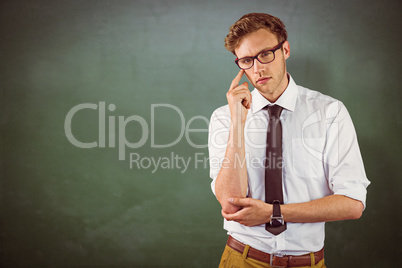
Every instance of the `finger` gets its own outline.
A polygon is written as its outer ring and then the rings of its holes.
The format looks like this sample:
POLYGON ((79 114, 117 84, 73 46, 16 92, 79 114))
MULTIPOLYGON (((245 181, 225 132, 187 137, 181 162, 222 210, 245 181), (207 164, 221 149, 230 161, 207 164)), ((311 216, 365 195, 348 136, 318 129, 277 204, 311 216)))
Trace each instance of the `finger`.
POLYGON ((248 82, 244 82, 244 83, 240 85, 245 88, 245 90, 246 88, 248 92, 249 90, 248 91, 249 86, 248 88, 248 82))
POLYGON ((235 84, 233 88, 231 87, 232 88, 228 91, 242 90, 247 89, 248 91, 248 83, 247 81, 243 83, 239 85, 240 84, 235 84))
POLYGON ((239 94, 240 97, 241 95, 241 101, 244 106, 248 109, 251 107, 252 100, 252 96, 250 91, 248 87, 248 82, 244 82, 244 83, 240 85, 235 88, 230 90, 228 93, 231 94, 235 95, 239 94))
POLYGON ((231 84, 230 89, 232 89, 238 86, 241 79, 244 73, 244 70, 241 69, 237 75, 233 80, 231 84))
POLYGON ((233 94, 227 94, 227 97, 229 104, 237 105, 237 104, 247 107, 245 106, 249 105, 250 101, 247 93, 243 91, 239 92, 237 92, 233 94))
POLYGON ((247 99, 249 100, 251 96, 251 94, 248 87, 248 83, 246 82, 244 82, 244 83, 232 89, 227 92, 227 96, 240 97, 242 98, 240 99, 247 99))
POLYGON ((245 99, 249 100, 249 95, 246 90, 242 89, 243 90, 237 90, 237 89, 230 92, 228 92, 227 95, 228 100, 230 99, 234 101, 239 102, 243 101, 245 99))
POLYGON ((232 214, 228 214, 226 213, 222 210, 221 209, 221 213, 224 218, 229 221, 232 220, 231 217, 232 214))
POLYGON ((224 218, 229 221, 237 221, 238 219, 238 215, 239 211, 235 213, 231 214, 226 213, 222 210, 221 209, 221 213, 224 218))
POLYGON ((247 87, 247 90, 245 90, 245 94, 246 94, 242 101, 242 104, 248 109, 250 109, 251 108, 252 98, 251 92, 248 90, 248 86, 247 82, 244 83, 246 83, 245 87, 247 87))
POLYGON ((237 206, 241 207, 245 207, 250 205, 249 199, 247 198, 229 198, 229 202, 234 205, 237 206))
POLYGON ((250 109, 251 108, 251 104, 247 99, 243 99, 242 104, 246 109, 250 109))
POLYGON ((227 219, 227 216, 230 214, 225 213, 222 209, 221 212, 221 213, 224 218, 227 219))

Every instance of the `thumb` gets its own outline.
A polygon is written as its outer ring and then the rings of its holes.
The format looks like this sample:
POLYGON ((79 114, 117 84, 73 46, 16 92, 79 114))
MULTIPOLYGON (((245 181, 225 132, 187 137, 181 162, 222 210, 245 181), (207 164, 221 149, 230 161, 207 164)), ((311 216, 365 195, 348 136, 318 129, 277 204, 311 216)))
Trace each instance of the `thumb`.
POLYGON ((236 206, 243 207, 247 206, 249 202, 248 202, 247 198, 229 198, 229 202, 234 205, 236 206))

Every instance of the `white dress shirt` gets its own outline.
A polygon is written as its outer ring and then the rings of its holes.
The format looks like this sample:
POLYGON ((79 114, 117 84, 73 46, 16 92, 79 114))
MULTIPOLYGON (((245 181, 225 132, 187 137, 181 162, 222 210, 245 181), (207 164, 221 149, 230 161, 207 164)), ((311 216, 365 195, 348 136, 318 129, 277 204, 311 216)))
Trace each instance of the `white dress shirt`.
MULTIPOLYGON (((297 85, 289 75, 289 85, 275 103, 271 103, 260 94, 255 88, 252 92, 252 105, 248 112, 245 128, 245 146, 248 181, 248 197, 265 201, 264 174, 264 160, 272 161, 266 158, 266 140, 268 121, 268 112, 262 108, 268 105, 276 104, 284 108, 280 117, 283 130, 282 178, 284 203, 297 203, 310 201, 334 194, 346 196, 361 201, 365 208, 366 194, 366 188, 370 183, 366 176, 353 124, 348 112, 343 103, 330 97, 297 85)), ((233 221, 224 220, 224 228, 234 238, 259 250, 269 253, 277 253, 295 255, 300 255, 320 250, 324 245, 325 233, 324 229, 325 223, 287 223, 287 230, 277 236, 273 235, 265 230, 265 224, 252 227, 248 227, 233 221)), ((209 147, 210 175, 213 180, 211 186, 215 195, 215 182, 225 157, 230 125, 230 113, 229 106, 225 105, 215 110, 211 117, 209 133, 209 147)))

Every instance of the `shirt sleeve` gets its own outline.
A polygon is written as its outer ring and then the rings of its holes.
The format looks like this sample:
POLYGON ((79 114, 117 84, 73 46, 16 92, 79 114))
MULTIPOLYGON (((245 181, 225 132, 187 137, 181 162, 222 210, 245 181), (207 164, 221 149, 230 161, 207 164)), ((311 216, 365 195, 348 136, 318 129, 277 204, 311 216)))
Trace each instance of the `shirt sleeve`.
POLYGON ((208 145, 209 153, 210 175, 212 179, 211 187, 214 194, 215 194, 215 182, 220 170, 225 157, 226 149, 229 136, 230 120, 230 115, 229 111, 228 106, 224 106, 214 111, 211 117, 209 128, 208 145))
POLYGON ((333 193, 339 195, 343 195, 362 202, 365 209, 366 205, 366 200, 367 188, 370 183, 366 176, 362 158, 358 144, 356 132, 350 116, 345 106, 340 102, 336 102, 326 107, 327 129, 327 136, 324 154, 324 165, 327 170, 329 186, 333 193))

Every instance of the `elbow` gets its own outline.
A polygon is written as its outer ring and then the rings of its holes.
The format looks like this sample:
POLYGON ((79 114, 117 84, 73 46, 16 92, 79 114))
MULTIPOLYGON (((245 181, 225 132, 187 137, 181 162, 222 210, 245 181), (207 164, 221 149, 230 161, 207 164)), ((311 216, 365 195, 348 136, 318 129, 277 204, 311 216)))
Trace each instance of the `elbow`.
POLYGON ((229 192, 225 189, 222 187, 218 187, 221 186, 217 183, 215 186, 215 193, 216 197, 222 208, 223 209, 221 210, 227 214, 232 214, 240 210, 241 208, 232 204, 233 203, 229 202, 229 198, 245 198, 247 195, 247 187, 242 193, 236 192, 229 192))
POLYGON ((223 205, 222 206, 222 211, 226 213, 227 214, 233 214, 240 210, 242 208, 233 205, 228 202, 227 204, 223 205))
POLYGON ((363 211, 364 207, 362 202, 360 201, 355 200, 354 204, 353 205, 350 210, 350 219, 355 220, 360 219, 363 213, 363 211))

